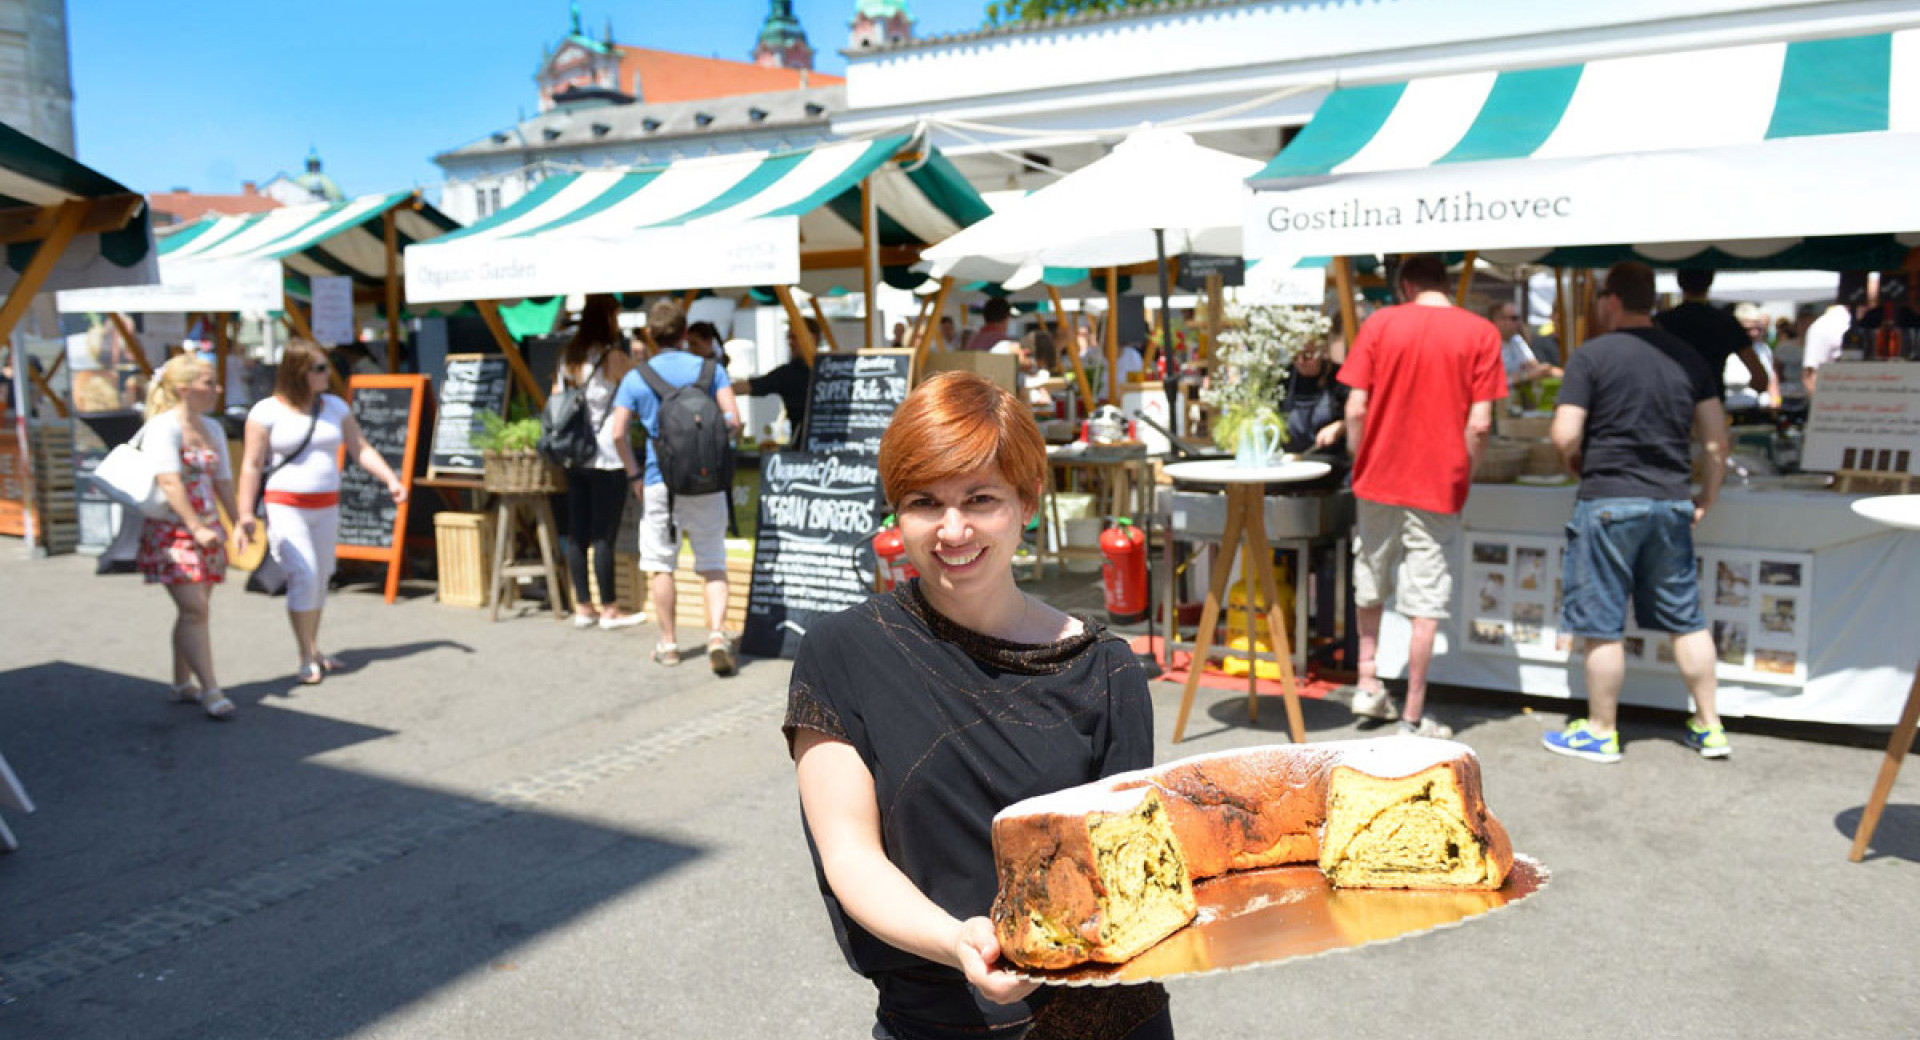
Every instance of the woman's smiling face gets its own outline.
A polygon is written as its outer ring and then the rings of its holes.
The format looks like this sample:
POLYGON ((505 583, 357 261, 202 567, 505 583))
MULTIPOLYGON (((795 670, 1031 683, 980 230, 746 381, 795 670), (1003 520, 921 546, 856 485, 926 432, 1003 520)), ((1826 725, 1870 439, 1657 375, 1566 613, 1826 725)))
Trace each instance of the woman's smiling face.
POLYGON ((904 494, 896 510, 899 528, 910 561, 926 581, 945 591, 977 586, 980 582, 1010 575, 1012 559, 1031 512, 1018 492, 992 464, 904 494))

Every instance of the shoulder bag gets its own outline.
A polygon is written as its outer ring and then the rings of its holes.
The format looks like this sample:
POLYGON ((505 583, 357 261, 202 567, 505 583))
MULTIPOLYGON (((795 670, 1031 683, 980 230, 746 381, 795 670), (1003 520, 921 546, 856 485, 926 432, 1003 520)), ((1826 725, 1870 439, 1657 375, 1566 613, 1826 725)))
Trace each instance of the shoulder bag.
POLYGON ((157 471, 152 460, 142 449, 147 426, 143 425, 131 440, 113 448, 88 477, 97 490, 125 508, 149 519, 164 519, 172 515, 171 507, 157 482, 157 471))

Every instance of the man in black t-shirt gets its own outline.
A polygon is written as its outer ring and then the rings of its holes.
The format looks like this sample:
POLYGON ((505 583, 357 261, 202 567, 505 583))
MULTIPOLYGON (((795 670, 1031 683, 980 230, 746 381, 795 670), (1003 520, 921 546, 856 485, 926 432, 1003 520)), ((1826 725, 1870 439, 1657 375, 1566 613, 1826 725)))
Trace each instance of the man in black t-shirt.
POLYGON ((1656 320, 1658 327, 1674 335, 1691 347, 1707 362, 1720 396, 1725 394, 1724 370, 1729 357, 1737 355, 1749 371, 1751 391, 1757 395, 1765 394, 1773 386, 1771 376, 1753 348, 1746 330, 1734 316, 1707 301, 1715 271, 1703 268, 1682 268, 1675 273, 1683 295, 1683 303, 1659 314, 1656 320))
POLYGON ((1726 757, 1731 751, 1715 709, 1716 645, 1702 612, 1692 528, 1716 501, 1724 473, 1727 447, 1725 414, 1720 401, 1718 372, 1676 337, 1652 325, 1653 271, 1643 263, 1625 262, 1610 268, 1595 308, 1607 333, 1579 347, 1568 362, 1551 428, 1552 441, 1581 483, 1564 559, 1561 631, 1583 639, 1590 715, 1543 737, 1549 751, 1600 762, 1620 761, 1616 710, 1624 674, 1623 638, 1629 600, 1639 628, 1671 634, 1673 655, 1697 710, 1687 724, 1686 742, 1707 758, 1726 757), (1705 471, 1699 495, 1692 495, 1690 434, 1698 436, 1705 447, 1705 471))
MULTIPOLYGON (((790 449, 797 450, 805 444, 804 433, 808 411, 811 374, 811 365, 801 355, 794 330, 789 326, 787 337, 791 358, 763 375, 737 381, 734 385, 737 396, 755 396, 776 395, 781 398, 790 428, 788 443, 790 449)), ((819 324, 812 318, 803 318, 817 350, 823 349, 819 324)))

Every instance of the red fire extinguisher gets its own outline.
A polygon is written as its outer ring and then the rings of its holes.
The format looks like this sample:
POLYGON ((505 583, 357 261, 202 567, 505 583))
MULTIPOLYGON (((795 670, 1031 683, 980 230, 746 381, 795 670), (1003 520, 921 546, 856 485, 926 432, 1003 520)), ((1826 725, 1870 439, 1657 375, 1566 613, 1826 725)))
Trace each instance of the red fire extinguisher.
POLYGON ((890 515, 883 522, 883 527, 874 535, 873 546, 880 563, 877 577, 880 591, 890 591, 897 582, 918 576, 918 572, 906 558, 904 541, 895 523, 894 517, 890 515))
POLYGON ((1102 568, 1106 610, 1113 624, 1132 624, 1145 619, 1147 609, 1147 553, 1144 534, 1127 519, 1122 518, 1104 531, 1098 542, 1105 558, 1102 568))

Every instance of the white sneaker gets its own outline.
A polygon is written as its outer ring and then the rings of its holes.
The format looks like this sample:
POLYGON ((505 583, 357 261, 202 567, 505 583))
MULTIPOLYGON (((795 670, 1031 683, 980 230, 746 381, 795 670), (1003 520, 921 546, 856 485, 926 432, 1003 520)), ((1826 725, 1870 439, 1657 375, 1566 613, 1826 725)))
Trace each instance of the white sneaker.
POLYGON ((1392 721, 1399 718, 1399 712, 1391 697, 1384 688, 1372 690, 1356 687, 1350 703, 1350 710, 1356 716, 1384 721, 1392 721))
POLYGON ((597 623, 599 628, 603 630, 613 630, 637 626, 645 623, 647 618, 644 612, 637 612, 610 618, 602 616, 597 623))
POLYGON ((1399 735, 1444 739, 1450 739, 1453 735, 1452 729, 1436 720, 1430 715, 1424 715, 1417 723, 1405 721, 1401 721, 1398 728, 1399 735))
POLYGON ((579 629, 587 629, 593 627, 600 622, 596 615, 575 613, 572 617, 571 623, 574 628, 579 629))

